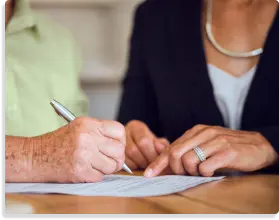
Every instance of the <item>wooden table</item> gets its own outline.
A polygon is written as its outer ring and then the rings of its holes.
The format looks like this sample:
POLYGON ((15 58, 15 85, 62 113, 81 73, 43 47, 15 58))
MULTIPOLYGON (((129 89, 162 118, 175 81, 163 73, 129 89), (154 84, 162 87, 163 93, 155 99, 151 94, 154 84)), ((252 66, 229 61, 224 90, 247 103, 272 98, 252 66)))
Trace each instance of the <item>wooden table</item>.
MULTIPOLYGON (((279 175, 250 175, 248 176, 228 177, 223 180, 204 184, 177 194, 167 196, 140 198, 126 198, 104 197, 89 197, 62 195, 30 195, 6 194, 6 210, 11 208, 14 204, 18 207, 22 204, 28 207, 32 207, 34 213, 47 214, 140 214, 218 214, 243 213, 256 214, 260 213, 267 214, 275 214, 279 212, 279 175)), ((142 175, 141 171, 135 174, 142 175)))

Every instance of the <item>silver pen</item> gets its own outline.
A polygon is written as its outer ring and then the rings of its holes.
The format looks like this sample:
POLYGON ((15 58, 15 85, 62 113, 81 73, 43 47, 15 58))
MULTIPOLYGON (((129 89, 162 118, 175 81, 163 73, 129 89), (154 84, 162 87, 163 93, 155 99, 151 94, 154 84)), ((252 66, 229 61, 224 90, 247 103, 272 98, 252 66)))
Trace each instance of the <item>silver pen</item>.
MULTIPOLYGON (((76 118, 74 114, 71 112, 65 107, 61 104, 55 100, 53 99, 50 104, 51 104, 54 109, 58 115, 64 118, 67 122, 71 122, 72 121, 76 118)), ((133 174, 133 173, 129 167, 124 163, 123 167, 122 168, 122 169, 131 174, 133 174)))

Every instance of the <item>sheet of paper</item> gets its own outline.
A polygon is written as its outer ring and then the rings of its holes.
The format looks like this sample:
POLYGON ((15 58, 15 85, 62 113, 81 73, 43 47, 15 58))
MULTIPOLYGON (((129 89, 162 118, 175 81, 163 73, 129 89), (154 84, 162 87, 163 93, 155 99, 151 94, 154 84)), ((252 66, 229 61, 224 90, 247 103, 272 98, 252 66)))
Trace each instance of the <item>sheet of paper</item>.
POLYGON ((47 193, 64 194, 87 196, 104 196, 127 197, 140 197, 155 196, 166 195, 184 191, 185 190, 196 186, 201 184, 218 180, 219 180, 225 177, 216 177, 210 178, 200 177, 178 176, 161 176, 149 179, 144 177, 136 176, 113 175, 105 176, 104 181, 97 183, 69 184, 55 184, 49 183, 45 184, 43 183, 36 184, 26 183, 13 183, 5 184, 5 193, 30 193, 49 194, 47 193))

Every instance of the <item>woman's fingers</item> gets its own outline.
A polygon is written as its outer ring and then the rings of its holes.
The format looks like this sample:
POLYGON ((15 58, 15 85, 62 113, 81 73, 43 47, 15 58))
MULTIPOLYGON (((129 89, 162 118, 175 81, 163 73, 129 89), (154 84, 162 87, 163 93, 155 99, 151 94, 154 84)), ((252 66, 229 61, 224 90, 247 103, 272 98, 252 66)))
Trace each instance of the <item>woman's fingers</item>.
MULTIPOLYGON (((148 177, 156 176, 162 172, 170 165, 169 171, 171 169, 174 173, 179 174, 184 174, 185 172, 181 159, 182 158, 176 158, 173 154, 173 150, 168 148, 147 168, 144 175, 148 177), (177 170, 172 167, 172 164, 176 164, 179 163, 180 170, 177 170)), ((177 144, 182 143, 185 139, 189 139, 199 132, 207 128, 209 126, 199 125, 201 126, 196 126, 192 129, 187 132, 179 139, 175 142, 174 141, 174 145, 177 144)), ((161 150, 160 148, 158 151, 161 150)), ((164 142, 167 143, 167 141, 164 142)))
POLYGON ((182 156, 193 149, 194 148, 201 145, 202 144, 207 142, 220 134, 220 129, 217 127, 207 127, 203 129, 202 129, 190 138, 181 143, 173 145, 172 146, 170 150, 170 166, 174 173, 176 174, 180 174, 180 175, 185 173, 185 170, 182 161, 182 156))
POLYGON ((141 153, 146 159, 149 163, 153 161, 157 158, 158 155, 155 149, 154 144, 154 140, 155 136, 145 124, 141 122, 136 121, 129 125, 128 126, 129 132, 132 139, 138 149, 141 153))
MULTIPOLYGON (((185 171, 191 175, 196 176, 200 175, 198 167, 201 162, 199 158, 194 150, 191 150, 182 156, 182 161, 185 171)), ((226 142, 217 138, 215 138, 213 139, 200 145, 199 146, 199 147, 204 154, 206 158, 208 158, 222 150, 226 149, 227 148, 229 144, 226 142)))
POLYGON ((277 155, 271 145, 261 134, 253 132, 235 131, 228 129, 219 127, 197 126, 196 127, 188 131, 161 154, 158 159, 151 164, 146 170, 144 174, 147 177, 151 177, 156 176, 163 172, 166 168, 171 168, 172 172, 176 174, 183 174, 188 173, 191 175, 196 175, 211 176, 218 170, 226 168, 236 170, 240 170, 246 172, 258 170, 271 164, 274 163, 274 154, 277 159, 277 155), (194 150, 195 147, 199 147, 207 159, 205 161, 201 162, 194 150), (271 155, 271 160, 267 157, 271 155))
POLYGON ((153 162, 148 166, 144 173, 144 176, 150 178, 158 175, 168 167, 169 163, 169 158, 168 151, 166 150, 153 162))
POLYGON ((228 150, 224 150, 217 153, 213 156, 209 158, 205 161, 199 165, 199 171, 202 176, 209 177, 213 176, 216 170, 223 168, 231 168, 230 166, 233 162, 236 156, 237 155, 233 152, 228 150))
POLYGON ((155 149, 158 155, 160 155, 168 146, 169 148, 170 142, 165 138, 158 138, 154 140, 154 143, 155 149))
POLYGON ((132 170, 134 170, 138 169, 139 166, 134 162, 133 163, 133 159, 132 161, 126 154, 125 160, 125 164, 132 170))
POLYGON ((138 167, 145 169, 148 165, 149 164, 147 160, 140 151, 137 146, 133 139, 129 134, 129 132, 127 132, 127 145, 125 150, 126 158, 130 158, 128 159, 133 162, 138 167))

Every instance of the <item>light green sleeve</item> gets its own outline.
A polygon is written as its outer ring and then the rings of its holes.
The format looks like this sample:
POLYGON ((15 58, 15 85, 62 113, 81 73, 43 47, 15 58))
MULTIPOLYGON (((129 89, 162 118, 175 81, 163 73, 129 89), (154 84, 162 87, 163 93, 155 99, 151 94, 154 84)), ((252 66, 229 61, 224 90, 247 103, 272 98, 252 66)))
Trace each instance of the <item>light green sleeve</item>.
POLYGON ((75 88, 76 92, 73 94, 76 94, 76 97, 72 100, 76 100, 76 102, 74 106, 73 107, 73 112, 75 112, 75 115, 78 116, 87 116, 88 114, 88 100, 84 92, 81 87, 80 79, 80 75, 83 68, 83 63, 82 54, 80 49, 75 42, 74 40, 73 43, 73 55, 74 57, 73 62, 75 63, 76 73, 76 81, 75 79, 74 85, 71 85, 75 88))
POLYGON ((82 52, 80 47, 77 43, 73 34, 69 30, 55 22, 48 23, 51 21, 46 18, 44 26, 50 25, 50 27, 46 29, 48 31, 42 34, 50 38, 54 36, 57 43, 56 58, 57 56, 57 65, 56 70, 62 70, 57 73, 57 77, 55 78, 55 82, 53 82, 53 88, 55 96, 58 100, 68 108, 77 116, 88 116, 88 100, 84 92, 81 87, 80 79, 80 75, 82 71, 83 67, 83 61, 82 52), (58 80, 58 77, 63 80, 64 81, 58 80))

